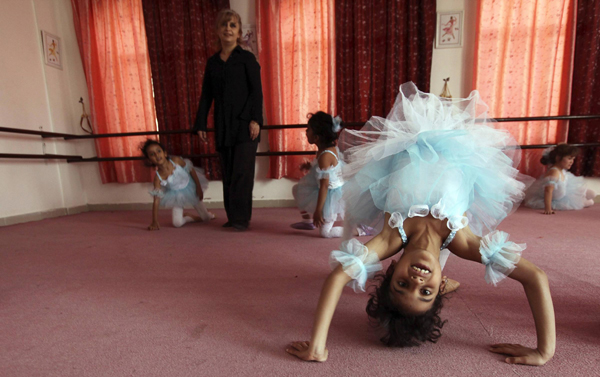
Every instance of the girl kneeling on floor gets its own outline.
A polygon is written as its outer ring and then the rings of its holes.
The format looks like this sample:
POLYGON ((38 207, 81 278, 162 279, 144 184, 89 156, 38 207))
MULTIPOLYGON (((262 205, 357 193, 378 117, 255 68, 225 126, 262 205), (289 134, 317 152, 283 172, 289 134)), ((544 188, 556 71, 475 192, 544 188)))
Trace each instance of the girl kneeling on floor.
POLYGON ((152 165, 156 167, 156 172, 154 180, 154 189, 148 193, 154 197, 152 216, 152 222, 148 228, 150 230, 159 230, 158 215, 159 206, 172 209, 172 218, 173 226, 178 228, 189 222, 198 221, 207 221, 215 218, 214 214, 208 212, 203 202, 203 191, 208 188, 208 182, 202 169, 194 168, 191 161, 174 156, 170 158, 161 144, 154 140, 148 139, 141 148, 143 154, 152 165), (199 216, 184 213, 184 207, 194 207, 199 216))

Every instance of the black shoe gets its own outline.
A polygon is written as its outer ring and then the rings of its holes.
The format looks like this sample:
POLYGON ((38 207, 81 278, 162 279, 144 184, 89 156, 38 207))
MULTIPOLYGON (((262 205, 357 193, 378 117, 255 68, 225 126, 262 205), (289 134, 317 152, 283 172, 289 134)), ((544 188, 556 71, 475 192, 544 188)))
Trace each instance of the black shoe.
POLYGON ((248 224, 237 223, 233 223, 235 224, 232 224, 233 228, 237 231, 242 232, 247 230, 248 228, 248 224))
POLYGON ((231 222, 228 221, 222 225, 222 227, 227 228, 231 227, 233 226, 231 222))

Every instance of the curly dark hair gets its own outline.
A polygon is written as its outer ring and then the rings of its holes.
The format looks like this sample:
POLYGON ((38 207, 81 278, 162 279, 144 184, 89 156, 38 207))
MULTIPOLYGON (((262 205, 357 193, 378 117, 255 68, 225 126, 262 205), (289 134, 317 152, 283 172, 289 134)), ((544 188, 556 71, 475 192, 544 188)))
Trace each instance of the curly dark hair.
POLYGON ((313 114, 312 113, 308 114, 309 119, 308 122, 308 126, 311 127, 312 131, 315 136, 318 136, 319 140, 323 145, 322 146, 326 148, 335 146, 338 138, 338 133, 333 131, 333 121, 332 116, 322 111, 319 111, 313 114))
POLYGON ((159 142, 155 140, 151 139, 147 139, 145 142, 140 144, 139 148, 142 153, 145 157, 143 161, 144 165, 149 166, 154 166, 154 165, 149 159, 147 152, 147 148, 151 146, 152 145, 156 145, 160 146, 165 153, 166 155, 167 151, 166 148, 159 142))
POLYGON ((427 341, 435 343, 441 336, 441 329, 447 321, 442 321, 439 315, 443 305, 444 297, 439 293, 434 300, 432 308, 423 314, 418 315, 414 315, 403 312, 401 308, 393 302, 390 292, 390 285, 392 276, 394 271, 395 263, 392 263, 385 273, 380 273, 375 276, 375 280, 381 282, 372 294, 366 307, 366 311, 372 324, 385 330, 385 335, 380 339, 387 347, 409 347, 418 346, 427 341))
POLYGON ((551 165, 556 163, 558 158, 559 162, 563 158, 569 156, 577 156, 580 151, 577 147, 567 144, 558 144, 549 154, 542 156, 540 162, 544 165, 551 165))

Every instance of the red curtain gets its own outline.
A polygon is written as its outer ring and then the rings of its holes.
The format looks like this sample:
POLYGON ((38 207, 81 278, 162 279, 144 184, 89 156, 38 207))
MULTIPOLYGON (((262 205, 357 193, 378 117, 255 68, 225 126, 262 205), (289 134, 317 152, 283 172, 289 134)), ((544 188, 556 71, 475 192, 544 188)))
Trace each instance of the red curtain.
MULTIPOLYGON (((571 95, 571 115, 600 114, 600 0, 578 0, 577 19, 573 79, 571 95)), ((569 121, 568 143, 600 143, 600 119, 583 121, 569 121)), ((572 170, 575 174, 600 177, 600 147, 582 148, 582 152, 575 162, 572 170)))
MULTIPOLYGON (((141 0, 124 1, 120 0, 71 0, 76 34, 87 83, 91 110, 92 126, 95 133, 118 133, 156 130, 156 121, 151 82, 151 75, 145 34, 141 0)), ((117 182, 121 183, 144 182, 151 181, 152 172, 139 161, 100 162, 100 175, 103 183, 117 182)), ((140 156, 139 144, 147 138, 143 137, 128 137, 95 139, 97 157, 125 157, 140 156)))
MULTIPOLYGON (((267 123, 272 125, 289 124, 307 124, 307 115, 321 110, 331 114, 335 108, 334 99, 335 77, 333 4, 331 0, 256 0, 257 31, 267 123)), ((317 149, 306 141, 305 129, 269 130, 269 145, 271 151, 296 151, 317 149)), ((269 178, 291 177, 300 179, 303 175, 299 168, 302 162, 310 159, 304 156, 271 157, 269 178)))
MULTIPOLYGON (((174 130, 190 130, 195 119, 200 97, 205 66, 207 61, 217 50, 217 37, 215 31, 215 22, 218 11, 229 7, 229 0, 142 0, 147 39, 151 65, 156 110, 159 130, 163 131, 174 130)), ((210 132, 208 144, 201 143, 199 138, 188 133, 161 136, 160 140, 170 154, 177 155, 208 153, 215 153, 214 133, 210 132)), ((220 179, 221 175, 218 158, 204 158, 193 161, 198 166, 202 166, 210 179, 220 179)), ((212 127, 213 117, 209 114, 209 127, 212 127)))
MULTIPOLYGON (((538 1, 534 0, 518 0, 510 1, 480 0, 479 5, 476 35, 474 80, 475 88, 479 90, 483 99, 489 106, 489 115, 493 117, 513 117, 563 115, 567 113, 569 104, 569 87, 571 80, 571 59, 573 48, 573 2, 569 0, 538 1)), ((567 126, 565 121, 535 121, 537 122, 502 123, 497 126, 509 130, 520 145, 566 142, 567 126)), ((520 168, 523 173, 537 177, 545 172, 545 168, 539 161, 543 150, 525 150, 520 168)))
POLYGON ((335 0, 336 66, 336 95, 337 111, 345 121, 357 122, 368 120, 372 115, 385 116, 391 110, 401 84, 408 81, 413 81, 421 91, 429 92, 433 45, 436 22, 436 0, 403 0, 399 1, 379 0, 335 0))

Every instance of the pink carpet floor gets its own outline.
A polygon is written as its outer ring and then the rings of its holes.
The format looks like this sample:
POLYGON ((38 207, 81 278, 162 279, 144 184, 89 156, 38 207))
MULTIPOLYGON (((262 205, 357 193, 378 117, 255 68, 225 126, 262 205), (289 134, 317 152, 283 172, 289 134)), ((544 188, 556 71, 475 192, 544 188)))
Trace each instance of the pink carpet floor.
POLYGON ((534 210, 520 209, 500 226, 511 234, 512 240, 529 244, 524 256, 545 270, 549 277, 556 310, 558 342, 556 356, 542 368, 504 364, 502 356, 487 352, 487 345, 497 342, 515 342, 535 346, 534 324, 521 286, 513 281, 505 281, 496 288, 484 284, 484 267, 450 256, 445 273, 463 284, 447 303, 442 316, 448 320, 439 343, 408 349, 388 349, 379 344, 377 333, 368 325, 365 309, 367 294, 355 294, 347 287, 330 328, 329 360, 324 364, 302 362, 283 352, 288 341, 308 339, 320 287, 328 271, 328 253, 339 245, 339 240, 320 239, 317 232, 294 230, 288 225, 299 220, 296 209, 255 209, 251 230, 242 234, 221 227, 225 212, 216 210, 219 219, 206 224, 189 224, 177 230, 169 225, 170 212, 161 213, 162 230, 155 232, 144 230, 150 221, 150 211, 88 213, 0 228, 0 376, 14 376, 468 376, 600 376, 600 207, 545 216, 534 210))

